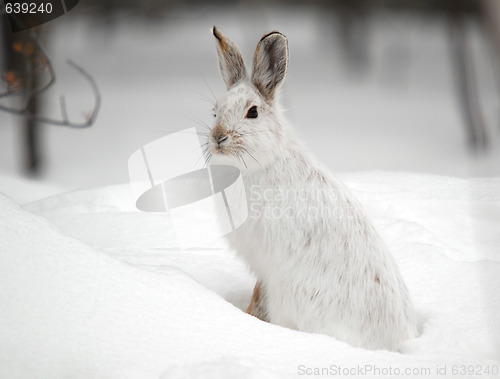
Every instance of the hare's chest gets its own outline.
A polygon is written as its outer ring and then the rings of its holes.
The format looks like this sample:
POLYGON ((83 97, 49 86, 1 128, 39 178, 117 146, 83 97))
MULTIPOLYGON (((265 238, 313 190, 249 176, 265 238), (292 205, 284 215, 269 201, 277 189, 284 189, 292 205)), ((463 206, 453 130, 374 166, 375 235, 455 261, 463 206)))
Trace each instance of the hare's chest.
POLYGON ((256 182, 246 188, 248 212, 248 217, 244 224, 230 237, 231 245, 250 266, 253 271, 260 277, 264 277, 270 269, 275 276, 277 268, 282 268, 285 261, 291 264, 291 254, 301 242, 295 240, 301 237, 299 221, 297 214, 299 200, 295 198, 294 191, 284 189, 256 182))
POLYGON ((246 185, 246 190, 249 219, 254 222, 255 228, 278 229, 297 221, 308 204, 307 194, 309 190, 306 185, 298 184, 289 184, 283 183, 276 179, 276 181, 254 181, 246 185))
POLYGON ((287 248, 286 238, 283 234, 277 222, 261 216, 256 216, 254 207, 253 214, 250 204, 248 218, 243 225, 230 235, 230 243, 233 249, 248 263, 250 267, 259 277, 263 276, 265 271, 272 267, 280 266, 284 258, 284 252, 287 248))

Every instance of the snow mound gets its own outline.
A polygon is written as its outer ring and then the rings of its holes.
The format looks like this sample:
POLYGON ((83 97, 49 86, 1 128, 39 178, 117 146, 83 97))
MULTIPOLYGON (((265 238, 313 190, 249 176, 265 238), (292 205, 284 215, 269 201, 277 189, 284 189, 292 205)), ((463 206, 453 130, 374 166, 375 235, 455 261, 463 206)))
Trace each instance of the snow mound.
POLYGON ((54 184, 28 177, 24 177, 11 175, 0 172, 0 192, 7 194, 19 203, 24 203, 31 202, 69 190, 63 186, 54 184))
POLYGON ((250 297, 254 280, 244 264, 219 241, 185 251, 177 249, 171 223, 165 215, 134 211, 127 185, 63 194, 21 207, 0 194, 0 377, 17 378, 284 378, 324 372, 335 375, 342 369, 351 370, 349 376, 392 376, 401 376, 411 370, 414 376, 453 377, 452 369, 461 365, 474 365, 485 368, 500 364, 500 326, 498 318, 500 311, 500 179, 467 180, 408 174, 369 173, 341 176, 364 205, 395 256, 419 313, 421 336, 405 342, 398 353, 357 349, 327 336, 297 332, 262 322, 242 312, 250 297))

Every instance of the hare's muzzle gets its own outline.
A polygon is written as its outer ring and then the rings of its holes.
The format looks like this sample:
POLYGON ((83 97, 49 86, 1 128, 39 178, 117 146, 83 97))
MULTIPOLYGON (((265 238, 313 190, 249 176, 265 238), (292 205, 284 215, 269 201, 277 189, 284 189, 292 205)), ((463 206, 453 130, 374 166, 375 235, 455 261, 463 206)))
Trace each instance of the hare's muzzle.
POLYGON ((224 127, 218 125, 213 128, 211 135, 211 140, 215 143, 220 147, 224 142, 228 140, 229 137, 227 131, 224 127))

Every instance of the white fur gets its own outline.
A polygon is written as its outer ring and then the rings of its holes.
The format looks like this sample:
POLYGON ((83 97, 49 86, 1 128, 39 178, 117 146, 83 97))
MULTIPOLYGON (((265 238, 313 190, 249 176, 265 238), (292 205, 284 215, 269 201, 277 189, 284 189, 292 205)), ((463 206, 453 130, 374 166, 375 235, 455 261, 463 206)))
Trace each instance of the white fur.
POLYGON ((301 144, 285 126, 285 122, 277 108, 275 99, 264 97, 246 77, 230 89, 216 105, 216 126, 225 131, 228 139, 220 146, 210 137, 208 147, 213 163, 235 165, 241 169, 246 188, 250 217, 241 227, 229 236, 230 243, 249 265, 261 283, 265 295, 262 300, 267 310, 268 320, 272 323, 301 331, 323 333, 335 337, 352 345, 365 348, 396 350, 402 341, 416 335, 415 316, 408 292, 392 256, 356 200, 342 183, 331 175, 301 144), (256 104, 259 114, 255 119, 244 118, 248 108, 256 104))

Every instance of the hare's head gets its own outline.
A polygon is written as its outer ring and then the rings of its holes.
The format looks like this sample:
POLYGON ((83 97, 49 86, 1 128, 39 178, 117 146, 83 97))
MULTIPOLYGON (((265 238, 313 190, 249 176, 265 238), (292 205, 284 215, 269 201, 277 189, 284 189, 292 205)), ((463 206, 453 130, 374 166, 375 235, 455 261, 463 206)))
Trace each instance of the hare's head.
POLYGON ((208 151, 212 156, 212 162, 218 164, 232 164, 243 170, 263 166, 272 162, 274 157, 279 154, 282 145, 283 133, 282 126, 276 106, 276 94, 285 77, 288 63, 288 50, 286 37, 278 32, 272 32, 263 36, 259 42, 254 54, 252 74, 248 77, 241 53, 237 46, 214 27, 212 31, 216 44, 220 69, 228 90, 224 96, 215 105, 215 122, 208 140, 208 151))

